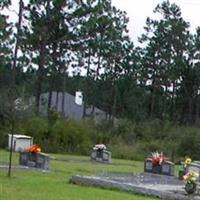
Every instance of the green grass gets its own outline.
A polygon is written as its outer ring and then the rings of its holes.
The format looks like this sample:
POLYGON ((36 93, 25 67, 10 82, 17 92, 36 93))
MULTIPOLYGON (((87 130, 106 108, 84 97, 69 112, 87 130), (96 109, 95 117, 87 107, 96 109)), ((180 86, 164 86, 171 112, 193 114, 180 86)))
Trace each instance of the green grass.
MULTIPOLYGON (((108 164, 94 163, 89 161, 89 157, 78 156, 62 155, 55 155, 57 154, 51 156, 60 159, 64 160, 66 161, 52 160, 50 162, 50 172, 43 172, 35 170, 12 170, 12 177, 10 178, 7 177, 7 170, 3 169, 0 169, 0 200, 26 200, 24 199, 33 200, 101 200, 152 200, 157 199, 152 197, 140 196, 129 193, 112 190, 90 187, 74 185, 68 182, 69 178, 73 175, 90 175, 98 173, 110 171, 119 172, 138 172, 143 171, 143 163, 134 161, 125 160, 113 159, 112 164, 108 164)), ((0 163, 4 163, 8 161, 9 155, 8 151, 0 150, 0 163)), ((18 162, 18 153, 13 153, 13 162, 17 164, 18 162)))

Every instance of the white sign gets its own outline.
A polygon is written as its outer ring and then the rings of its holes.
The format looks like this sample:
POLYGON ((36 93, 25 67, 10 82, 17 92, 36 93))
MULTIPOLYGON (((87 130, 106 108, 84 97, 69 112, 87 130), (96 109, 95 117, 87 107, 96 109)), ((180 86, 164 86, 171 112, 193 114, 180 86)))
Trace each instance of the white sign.
POLYGON ((83 95, 81 91, 76 91, 75 98, 75 103, 78 105, 82 105, 83 99, 83 95))

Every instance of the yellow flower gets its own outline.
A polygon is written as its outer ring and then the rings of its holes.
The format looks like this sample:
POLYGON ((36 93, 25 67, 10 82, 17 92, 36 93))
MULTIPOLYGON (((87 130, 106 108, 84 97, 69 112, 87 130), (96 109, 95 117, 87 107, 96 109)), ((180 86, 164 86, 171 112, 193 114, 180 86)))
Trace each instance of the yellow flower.
POLYGON ((184 164, 187 165, 191 163, 192 162, 191 158, 186 158, 184 164))

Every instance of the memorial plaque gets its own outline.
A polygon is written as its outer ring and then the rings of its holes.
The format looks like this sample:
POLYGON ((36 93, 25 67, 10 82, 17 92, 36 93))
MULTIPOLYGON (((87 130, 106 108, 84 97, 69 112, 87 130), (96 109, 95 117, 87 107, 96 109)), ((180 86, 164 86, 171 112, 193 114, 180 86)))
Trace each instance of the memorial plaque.
POLYGON ((152 173, 161 174, 162 174, 162 166, 160 165, 153 165, 152 169, 152 173))
POLYGON ((169 161, 166 161, 162 163, 162 165, 161 174, 168 175, 174 175, 174 163, 173 163, 169 161))
POLYGON ((111 152, 107 151, 104 151, 103 154, 103 161, 106 162, 111 163, 111 152))
POLYGON ((28 161, 26 166, 31 167, 36 167, 36 162, 32 161, 28 161))
POLYGON ((145 165, 144 170, 146 172, 152 172, 153 167, 152 163, 150 159, 146 159, 145 161, 145 165))
POLYGON ((109 161, 107 160, 109 160, 109 156, 108 152, 103 152, 103 160, 109 161))
POLYGON ((170 165, 164 163, 162 166, 162 173, 166 174, 170 174, 170 165))
POLYGON ((95 159, 97 157, 96 152, 96 150, 93 150, 91 153, 91 159, 95 159))
POLYGON ((28 154, 26 153, 22 153, 21 151, 20 156, 20 160, 19 161, 20 165, 27 165, 28 158, 28 154))

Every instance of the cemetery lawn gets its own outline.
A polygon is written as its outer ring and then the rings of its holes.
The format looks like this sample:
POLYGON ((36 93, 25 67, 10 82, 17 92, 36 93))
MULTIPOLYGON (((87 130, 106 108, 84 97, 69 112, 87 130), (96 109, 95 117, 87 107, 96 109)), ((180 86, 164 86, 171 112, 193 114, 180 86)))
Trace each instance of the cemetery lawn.
MULTIPOLYGON (((50 171, 43 172, 38 170, 31 170, 13 169, 11 178, 7 178, 7 169, 0 168, 0 199, 3 200, 71 200, 141 200, 154 200, 158 198, 144 196, 140 196, 130 193, 98 188, 82 186, 75 185, 68 182, 69 178, 73 175, 91 175, 96 173, 100 173, 109 171, 118 172, 139 172, 143 171, 143 162, 139 162, 135 161, 114 159, 112 160, 112 164, 105 164, 90 162, 88 157, 81 156, 61 155, 51 154, 52 158, 53 158, 50 162, 50 171)), ((9 157, 9 151, 0 150, 0 164, 4 163, 8 163, 9 157)), ((18 153, 13 153, 13 163, 18 165, 18 153)))

